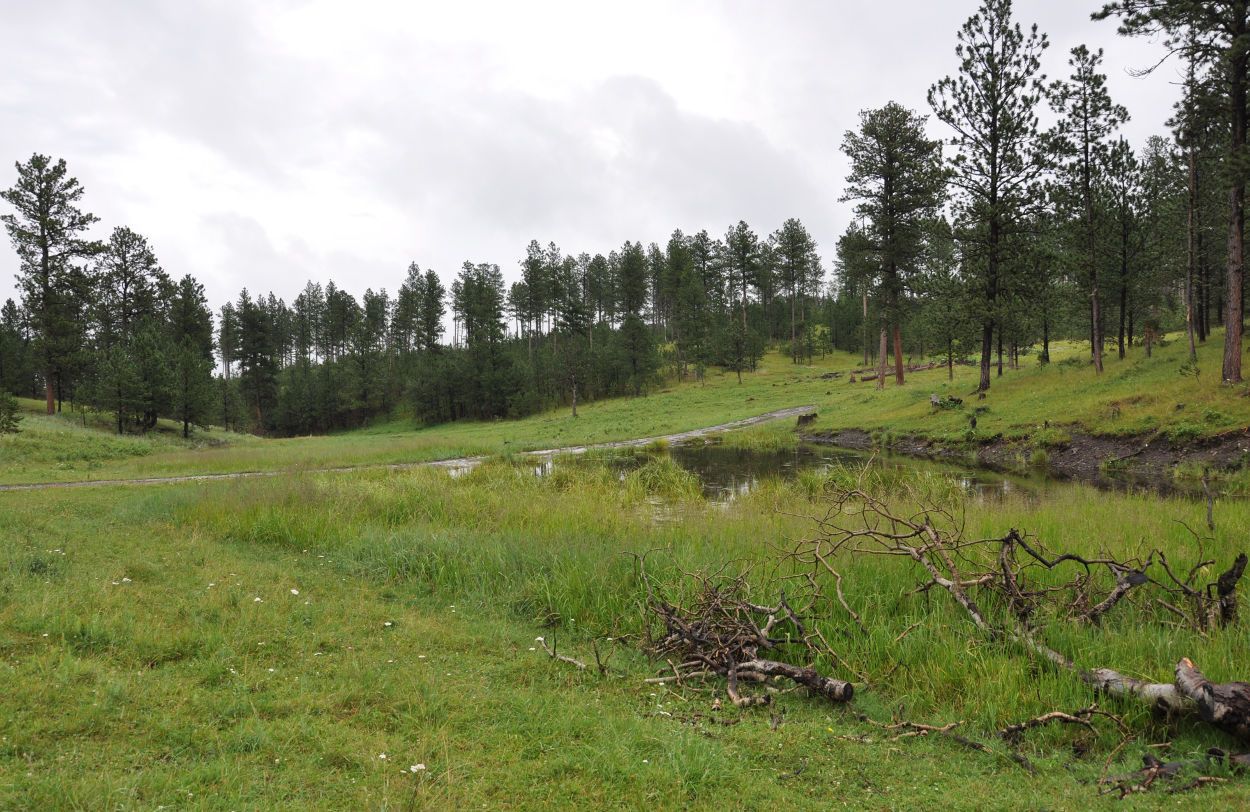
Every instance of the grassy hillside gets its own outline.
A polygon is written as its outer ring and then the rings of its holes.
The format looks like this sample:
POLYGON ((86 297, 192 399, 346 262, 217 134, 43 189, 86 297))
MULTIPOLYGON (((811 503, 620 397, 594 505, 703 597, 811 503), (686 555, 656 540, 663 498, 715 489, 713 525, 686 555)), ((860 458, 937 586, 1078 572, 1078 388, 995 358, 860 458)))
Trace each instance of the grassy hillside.
POLYGON ((575 420, 566 408, 521 420, 451 424, 415 430, 409 420, 398 420, 358 431, 322 437, 260 440, 214 431, 197 435, 190 448, 168 430, 149 438, 108 438, 104 420, 95 431, 81 431, 73 418, 27 417, 22 435, 0 438, 0 483, 35 482, 343 466, 411 462, 478 454, 491 454, 653 436, 713 425, 786 407, 814 405, 821 415, 813 429, 860 428, 960 440, 967 439, 968 415, 979 406, 978 436, 1024 437, 1036 432, 1047 420, 1056 428, 1049 438, 1062 437, 1065 425, 1101 434, 1133 434, 1163 431, 1182 440, 1208 436, 1250 425, 1250 403, 1246 387, 1224 387, 1219 381, 1221 342, 1218 335, 1200 349, 1200 376, 1181 374, 1186 355, 1182 337, 1174 336, 1148 360, 1139 347, 1124 362, 1109 356, 1105 373, 1098 377, 1085 361, 1086 347, 1059 343, 1052 352, 1055 362, 1044 368, 1027 355, 1020 370, 1006 370, 983 402, 969 399, 978 379, 975 367, 958 366, 951 382, 944 368, 910 374, 907 385, 876 391, 874 383, 849 383, 849 372, 858 366, 859 358, 839 352, 798 367, 774 352, 766 357, 758 372, 745 375, 741 386, 734 375, 711 371, 705 383, 674 383, 641 399, 619 398, 582 405, 575 420), (932 412, 929 395, 965 397, 964 409, 932 412))
MULTIPOLYGON (((679 478, 637 477, 621 482, 605 468, 581 467, 541 479, 499 462, 455 480, 438 471, 376 472, 132 489, 0 493, 0 685, 0 808, 547 808, 570 805, 631 808, 985 808, 1120 809, 1093 785, 1119 739, 1106 724, 1098 735, 1067 727, 1029 734, 1023 749, 1040 769, 1032 776, 1008 760, 992 731, 1042 711, 1083 707, 1094 699, 1082 685, 976 633, 944 596, 912 594, 915 580, 902 565, 876 560, 845 568, 847 596, 871 627, 861 636, 838 614, 824 628, 844 659, 869 679, 853 708, 885 722, 894 714, 939 724, 963 720, 965 734, 991 743, 996 755, 967 751, 948 739, 892 739, 841 709, 795 694, 779 696, 775 710, 713 711, 711 692, 642 684, 658 667, 637 654, 641 594, 630 553, 669 548, 673 567, 693 568, 768 558, 767 544, 811 532, 805 515, 821 509, 811 482, 771 483, 725 508, 688 498, 679 478), (560 650, 590 660, 590 638, 614 637, 611 678, 579 673, 532 650, 537 634, 556 640, 560 650)), ((1023 499, 965 505, 970 532, 996 534, 1013 525, 1036 533, 1053 548, 1130 552, 1145 544, 1166 548, 1178 563, 1193 558, 1192 540, 1175 520, 1201 525, 1201 506, 1186 502, 1102 494, 1076 487, 1056 490, 1044 504, 1023 499)), ((1201 635, 1169 627, 1164 611, 1124 606, 1099 629, 1062 626, 1043 632, 1087 665, 1111 663, 1130 673, 1159 678, 1182 655, 1192 656, 1217 680, 1244 676, 1248 626, 1201 635)), ((1113 759, 1112 771, 1129 770, 1149 745, 1169 741, 1168 757, 1184 757, 1230 740, 1187 723, 1166 723, 1131 705, 1112 703, 1138 737, 1113 759)), ((1250 507, 1241 502, 1218 506, 1219 530, 1205 552, 1225 561, 1250 532, 1250 507)), ((1190 800, 1224 809, 1250 804, 1246 783, 1232 781, 1190 800)), ((890 488, 900 499, 944 484, 923 476, 890 488)), ((1160 792, 1138 798, 1133 808, 1163 808, 1180 800, 1160 792)), ((777 588, 761 569, 763 593, 777 588)))
POLYGON ((68 410, 56 415, 45 415, 43 401, 19 399, 21 419, 17 435, 0 435, 0 481, 44 481, 60 479, 98 478, 98 472, 121 469, 133 471, 141 469, 145 460, 177 458, 193 460, 199 452, 260 444, 260 439, 216 429, 208 432, 197 431, 189 441, 182 438, 181 425, 161 419, 155 429, 147 434, 118 436, 107 416, 81 411, 68 410))

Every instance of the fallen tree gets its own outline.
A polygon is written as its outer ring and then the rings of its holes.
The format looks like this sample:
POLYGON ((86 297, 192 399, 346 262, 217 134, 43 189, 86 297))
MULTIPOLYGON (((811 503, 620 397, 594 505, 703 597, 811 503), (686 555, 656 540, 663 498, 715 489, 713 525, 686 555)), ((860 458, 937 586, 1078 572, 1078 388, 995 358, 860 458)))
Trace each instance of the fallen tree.
POLYGON ((1155 683, 1133 678, 1109 667, 1081 668, 1070 657, 1045 644, 1034 621, 1043 603, 1052 615, 1097 625, 1130 595, 1144 589, 1190 602, 1190 612, 1171 607, 1195 631, 1236 621, 1236 588, 1247 566, 1244 552, 1212 583, 1200 587, 1195 580, 1208 561, 1198 561, 1183 579, 1175 574, 1162 550, 1152 550, 1145 559, 1119 560, 1106 556, 1090 558, 1074 553, 1051 555, 1013 528, 1001 538, 965 539, 960 522, 944 508, 932 504, 905 515, 863 489, 853 488, 834 492, 824 516, 815 519, 820 532, 813 538, 802 540, 789 551, 789 558, 808 571, 809 581, 823 575, 835 578, 840 588, 842 576, 832 564, 841 556, 903 557, 917 564, 924 577, 919 590, 945 590, 978 629, 992 638, 1012 641, 1051 664, 1073 673, 1100 694, 1138 700, 1166 713, 1195 713, 1207 723, 1250 742, 1250 683, 1213 684, 1187 658, 1175 665, 1173 681, 1155 683), (982 610, 974 589, 999 594, 1011 611, 1006 621, 995 620, 982 610), (1049 585, 1035 582, 1034 570, 1056 571, 1063 566, 1077 570, 1069 582, 1049 585), (1151 570, 1157 563, 1165 578, 1152 577, 1151 570))
MULTIPOLYGON (((852 681, 827 673, 831 663, 863 684, 871 681, 831 648, 824 634, 869 635, 875 619, 853 608, 844 589, 843 563, 861 557, 899 558, 914 565, 920 580, 913 593, 945 592, 980 636, 1015 647, 1088 686, 1095 694, 1144 705, 1169 716, 1187 715, 1243 741, 1250 741, 1250 683, 1210 681, 1188 657, 1175 664, 1170 681, 1151 682, 1106 665, 1086 666, 1046 642, 1045 631, 1051 623, 1077 623, 1096 631, 1127 610, 1201 635, 1238 621, 1238 587, 1248 565, 1244 552, 1208 582, 1212 565, 1197 537, 1197 561, 1180 567, 1158 548, 1130 558, 1049 551, 1039 540, 1013 529, 1000 537, 968 538, 960 519, 935 503, 905 513, 859 486, 831 492, 824 515, 814 519, 819 533, 781 548, 779 559, 771 559, 768 582, 787 585, 771 602, 753 597, 750 573, 668 571, 664 579, 652 578, 645 555, 637 557, 639 580, 645 589, 643 649, 667 669, 645 682, 717 690, 734 708, 768 707, 779 692, 802 689, 826 702, 847 703, 856 695, 852 681)), ((1122 718, 1094 703, 1072 713, 1055 710, 1000 728, 995 745, 964 734, 961 721, 931 724, 898 718, 883 723, 858 712, 860 721, 887 732, 894 740, 925 736, 947 739, 967 749, 1010 760, 1033 773, 1034 767, 1020 747, 1026 732, 1055 724, 1078 728, 1097 738, 1096 719, 1111 720, 1121 738, 1108 757, 1099 783, 1123 796, 1161 785, 1176 793, 1226 780, 1203 771, 1218 763, 1237 770, 1250 766, 1250 753, 1227 754, 1217 749, 1206 759, 1164 762, 1148 755, 1141 770, 1108 779, 1111 762, 1136 737, 1122 718)), ((586 672, 586 662, 560 654, 542 638, 538 640, 547 656, 586 672)), ((892 638, 896 647, 920 622, 892 638)), ((710 721, 733 725, 735 719, 707 716, 710 721)), ((838 736, 851 741, 871 741, 865 736, 838 736)), ((721 696, 716 696, 711 711, 721 711, 721 696)), ((607 673, 595 648, 600 674, 607 673)))

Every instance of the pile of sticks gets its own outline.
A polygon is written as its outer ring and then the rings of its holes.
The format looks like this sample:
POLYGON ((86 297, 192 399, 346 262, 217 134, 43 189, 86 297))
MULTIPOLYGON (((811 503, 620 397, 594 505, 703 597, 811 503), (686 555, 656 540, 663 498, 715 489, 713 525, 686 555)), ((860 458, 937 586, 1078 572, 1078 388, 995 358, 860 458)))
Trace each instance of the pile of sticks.
POLYGON ((659 597, 649 584, 648 616, 650 620, 646 648, 649 654, 668 663, 672 673, 649 681, 653 683, 677 682, 720 677, 725 678, 727 696, 734 706, 745 707, 770 704, 773 693, 747 693, 742 690, 743 683, 763 685, 782 679, 807 689, 811 694, 836 703, 848 702, 855 692, 851 683, 821 673, 811 665, 797 665, 775 658, 786 653, 786 659, 815 660, 821 652, 832 653, 806 616, 817 598, 810 594, 797 612, 783 593, 774 605, 758 604, 748 599, 748 586, 744 576, 723 580, 696 573, 686 573, 687 580, 697 585, 693 599, 683 606, 659 597))

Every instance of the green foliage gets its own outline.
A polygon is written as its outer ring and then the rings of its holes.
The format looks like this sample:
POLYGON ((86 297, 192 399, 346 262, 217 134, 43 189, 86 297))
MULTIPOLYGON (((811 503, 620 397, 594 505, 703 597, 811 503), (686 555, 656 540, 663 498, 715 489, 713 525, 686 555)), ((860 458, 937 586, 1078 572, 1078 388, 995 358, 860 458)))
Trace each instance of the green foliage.
POLYGON ((1202 425, 1185 422, 1179 422, 1169 427, 1164 433, 1168 440, 1177 445, 1186 445, 1198 439, 1204 435, 1206 431, 1202 425))
MULTIPOLYGON (((1045 95, 1042 85, 1041 56, 1049 41, 1034 26, 1027 34, 1012 16, 1011 0, 983 0, 976 13, 961 26, 955 51, 960 64, 957 74, 941 79, 929 89, 928 98, 937 119, 951 127, 953 185, 960 191, 955 199, 956 235, 979 259, 964 266, 964 275, 978 292, 976 308, 985 336, 992 334, 1008 302, 1000 301, 1000 294, 1015 287, 1007 257, 1008 240, 1036 212, 1041 201, 1035 187, 1045 167, 1041 157, 1036 111, 1045 95)), ((989 390, 990 341, 987 337, 982 345, 979 390, 989 390)))
POLYGON ((0 391, 0 434, 15 434, 19 432, 22 416, 19 412, 19 404, 16 397, 6 392, 0 391))

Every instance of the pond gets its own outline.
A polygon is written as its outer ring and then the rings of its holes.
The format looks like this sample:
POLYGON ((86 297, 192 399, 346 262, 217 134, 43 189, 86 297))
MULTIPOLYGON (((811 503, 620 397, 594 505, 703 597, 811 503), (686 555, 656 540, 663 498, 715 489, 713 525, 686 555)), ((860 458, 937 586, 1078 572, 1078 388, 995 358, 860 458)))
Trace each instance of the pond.
POLYGON ((826 471, 841 466, 857 468, 872 460, 873 465, 886 468, 915 470, 923 468, 947 474, 971 497, 989 500, 1001 499, 1012 494, 1034 495, 1044 480, 1034 483, 1022 478, 1005 475, 982 469, 967 468, 894 455, 873 457, 865 453, 823 445, 803 444, 792 450, 778 451, 744 450, 710 444, 673 447, 669 452, 673 460, 699 477, 706 497, 711 501, 728 502, 751 491, 760 481, 768 478, 793 479, 806 470, 826 471))
MULTIPOLYGON (((621 478, 656 454, 668 454, 672 460, 699 477, 705 497, 711 502, 727 504, 758 487, 766 479, 793 480, 806 470, 825 471, 838 467, 858 468, 870 462, 880 468, 902 470, 925 470, 949 477, 971 498, 981 501, 1001 500, 1013 495, 1031 501, 1044 498, 1049 491, 1073 484, 1038 470, 1027 474, 1001 472, 970 464, 932 460, 899 454, 875 454, 823 444, 801 443, 795 449, 779 450, 740 449, 712 443, 686 443, 658 451, 645 448, 620 449, 620 455, 595 458, 597 464, 607 464, 619 469, 621 478)), ((1151 493, 1197 499, 1205 498, 1200 483, 1182 483, 1165 476, 1142 477, 1101 475, 1096 481, 1083 483, 1102 490, 1135 493, 1151 493)), ((582 448, 571 453, 535 452, 532 458, 533 471, 542 477, 560 465, 585 464, 582 448)), ((480 463, 479 458, 442 464, 456 477, 480 463)))

